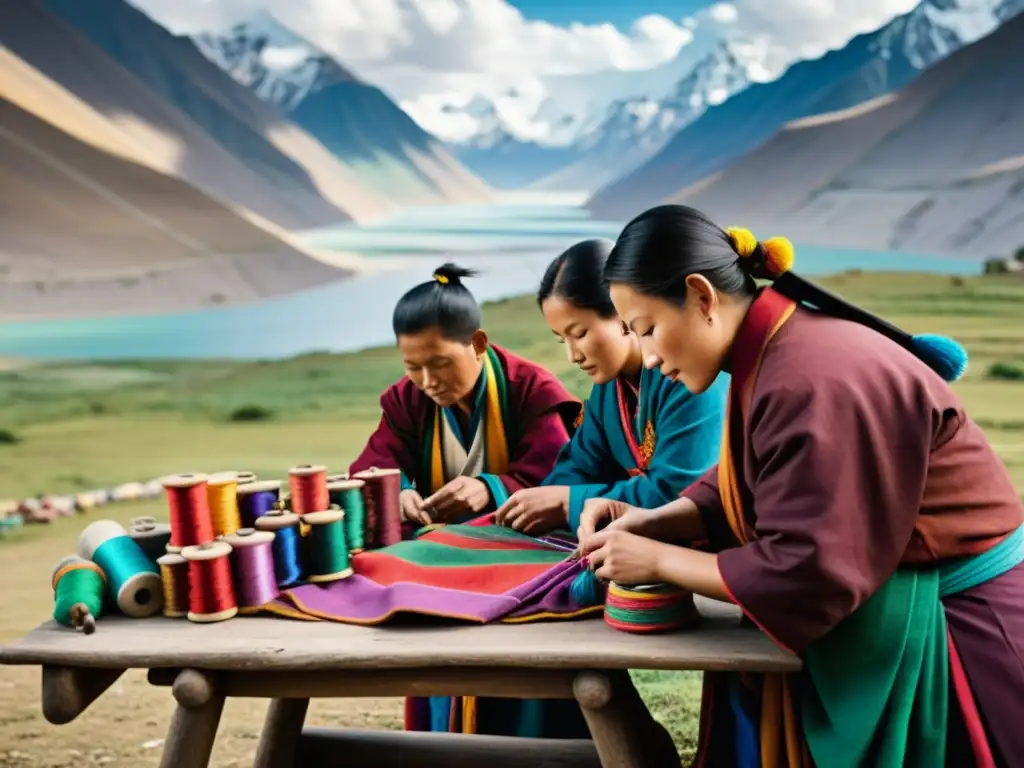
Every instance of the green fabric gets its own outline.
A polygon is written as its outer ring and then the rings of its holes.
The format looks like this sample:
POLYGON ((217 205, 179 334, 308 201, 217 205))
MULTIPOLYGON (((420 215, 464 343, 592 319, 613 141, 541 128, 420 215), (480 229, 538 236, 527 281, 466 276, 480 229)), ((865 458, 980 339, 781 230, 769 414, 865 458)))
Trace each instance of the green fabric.
POLYGON ((459 568, 469 566, 556 564, 566 559, 566 553, 560 550, 542 549, 471 549, 428 541, 421 538, 397 543, 388 547, 382 554, 400 559, 411 564, 441 568, 459 568))
POLYGON ((499 507, 508 500, 509 494, 499 476, 489 473, 481 473, 478 477, 487 487, 492 499, 495 508, 499 507))
POLYGON ((959 560, 936 569, 899 570, 857 610, 809 648, 804 657, 805 670, 812 684, 801 698, 801 715, 807 745, 816 764, 833 768, 852 768, 868 764, 881 768, 932 768, 945 765, 948 709, 949 671, 946 618, 940 598, 978 586, 1024 562, 1024 527, 1020 528, 997 546, 975 557, 959 560))

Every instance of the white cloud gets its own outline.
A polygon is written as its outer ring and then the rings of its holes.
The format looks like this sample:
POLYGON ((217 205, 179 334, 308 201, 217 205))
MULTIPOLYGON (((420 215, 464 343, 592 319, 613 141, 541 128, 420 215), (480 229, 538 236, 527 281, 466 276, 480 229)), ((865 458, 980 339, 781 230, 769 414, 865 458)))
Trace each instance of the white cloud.
POLYGON ((851 36, 877 27, 914 6, 918 0, 738 0, 716 3, 694 17, 673 20, 656 14, 639 18, 624 32, 609 24, 572 24, 564 27, 526 18, 504 0, 130 0, 167 27, 182 33, 223 29, 263 9, 334 56, 365 79, 382 87, 428 130, 455 141, 473 134, 483 121, 459 110, 478 96, 494 104, 501 118, 523 138, 543 138, 554 130, 550 118, 553 99, 564 98, 565 90, 557 84, 578 81, 598 89, 593 96, 579 97, 580 104, 610 89, 602 83, 627 79, 632 83, 652 82, 665 73, 682 76, 686 62, 706 48, 691 42, 725 34, 756 55, 752 75, 768 80, 796 58, 842 46, 851 36))
POLYGON ((712 20, 721 24, 731 24, 736 22, 739 17, 738 9, 732 3, 726 2, 721 2, 710 6, 707 10, 707 14, 712 20))

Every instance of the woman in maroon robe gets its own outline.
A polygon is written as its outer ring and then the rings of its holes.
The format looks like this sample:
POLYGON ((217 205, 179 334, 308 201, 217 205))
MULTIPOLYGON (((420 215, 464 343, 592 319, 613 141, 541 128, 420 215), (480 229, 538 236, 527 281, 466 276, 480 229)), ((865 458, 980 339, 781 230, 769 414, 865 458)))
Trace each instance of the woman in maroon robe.
POLYGON ((734 602, 778 644, 802 656, 805 670, 797 676, 708 674, 705 683, 698 764, 708 766, 1011 766, 1024 764, 1024 540, 1021 503, 1005 468, 946 381, 960 376, 967 361, 958 345, 937 337, 913 337, 790 272, 792 246, 779 237, 761 244, 745 229, 722 230, 697 211, 680 206, 658 206, 625 227, 605 268, 616 309, 641 339, 646 363, 700 393, 725 369, 732 373, 728 421, 719 464, 674 501, 652 512, 596 499, 582 515, 580 541, 599 577, 626 584, 667 582, 715 599, 734 602), (712 553, 679 545, 709 539, 712 553), (753 277, 774 280, 772 286, 757 291, 753 277))

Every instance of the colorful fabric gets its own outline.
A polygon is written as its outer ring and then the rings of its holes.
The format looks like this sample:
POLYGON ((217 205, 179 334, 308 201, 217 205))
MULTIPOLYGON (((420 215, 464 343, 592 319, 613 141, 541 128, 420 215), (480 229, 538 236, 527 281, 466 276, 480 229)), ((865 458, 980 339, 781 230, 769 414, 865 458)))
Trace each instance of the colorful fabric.
POLYGON ((492 514, 470 524, 453 524, 432 531, 414 540, 404 541, 378 550, 362 552, 352 557, 353 576, 326 586, 311 584, 286 590, 268 610, 290 616, 297 612, 316 618, 354 624, 378 625, 401 613, 435 616, 477 623, 526 621, 573 618, 600 612, 602 606, 581 606, 571 598, 569 586, 583 565, 571 557, 575 545, 570 541, 551 536, 539 540, 494 524, 492 514))
MULTIPOLYGON (((811 765, 846 766, 943 766, 946 762, 950 674, 957 683, 958 658, 941 599, 1004 574, 1024 561, 1024 529, 1019 529, 986 552, 932 568, 897 569, 874 593, 828 632, 805 648, 805 683, 798 698, 794 677, 779 674, 759 675, 758 755, 750 757, 749 713, 732 699, 734 755, 764 768, 811 765)), ((734 539, 742 546, 756 546, 754 519, 739 479, 751 399, 764 352, 773 337, 793 314, 796 305, 768 289, 756 300, 732 354, 733 374, 726 429, 717 474, 718 498, 734 539)), ((968 686, 962 682, 952 686, 969 731, 972 712, 977 712, 968 686)), ((974 754, 978 765, 994 765, 982 728, 973 730, 974 754)), ((698 764, 706 764, 713 717, 703 720, 698 764)), ((708 691, 728 690, 730 677, 716 687, 715 677, 709 679, 708 691)), ((709 697, 708 711, 720 711, 709 697)))
POLYGON ((723 373, 705 393, 693 395, 682 385, 674 383, 656 370, 643 369, 636 398, 627 390, 631 386, 620 379, 593 387, 587 402, 586 415, 572 439, 562 450, 554 468, 542 483, 549 486, 569 486, 569 526, 576 531, 584 504, 588 499, 600 497, 619 500, 644 508, 653 508, 667 503, 714 464, 721 438, 729 377, 723 373))

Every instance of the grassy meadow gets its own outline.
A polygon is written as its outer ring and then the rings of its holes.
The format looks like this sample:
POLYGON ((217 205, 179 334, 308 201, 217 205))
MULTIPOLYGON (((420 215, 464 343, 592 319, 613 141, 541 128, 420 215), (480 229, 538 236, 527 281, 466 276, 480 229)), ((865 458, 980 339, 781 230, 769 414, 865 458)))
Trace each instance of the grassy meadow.
MULTIPOLYGON (((283 361, 136 361, 14 366, 0 372, 0 498, 80 491, 184 471, 252 470, 262 477, 285 477, 288 466, 303 462, 323 463, 342 471, 379 418, 378 393, 402 373, 393 349, 375 349, 347 355, 310 354, 283 361)), ((959 339, 971 352, 971 367, 956 389, 1024 491, 1024 281, 1010 276, 967 278, 919 275, 846 273, 824 281, 829 287, 913 332, 945 333, 959 339)), ((0 668, 0 766, 155 765, 173 703, 167 691, 148 687, 142 674, 129 674, 73 724, 57 728, 45 723, 40 712, 38 671, 0 668)), ((79 517, 18 529, 0 541, 0 643, 11 641, 48 617, 53 603, 48 581, 52 564, 74 549, 76 537, 89 518, 109 517, 125 521, 139 514, 163 515, 163 501, 115 503, 79 517)), ((590 382, 565 359, 564 348, 554 343, 530 296, 486 305, 485 324, 495 342, 549 366, 579 395, 586 395, 590 382)), ((699 675, 637 672, 637 680, 654 713, 671 729, 683 754, 692 752, 699 695, 699 675)), ((251 765, 265 703, 233 700, 226 709, 213 763, 218 766, 251 765)), ((309 719, 316 724, 400 727, 401 707, 397 700, 315 701, 309 719)))

